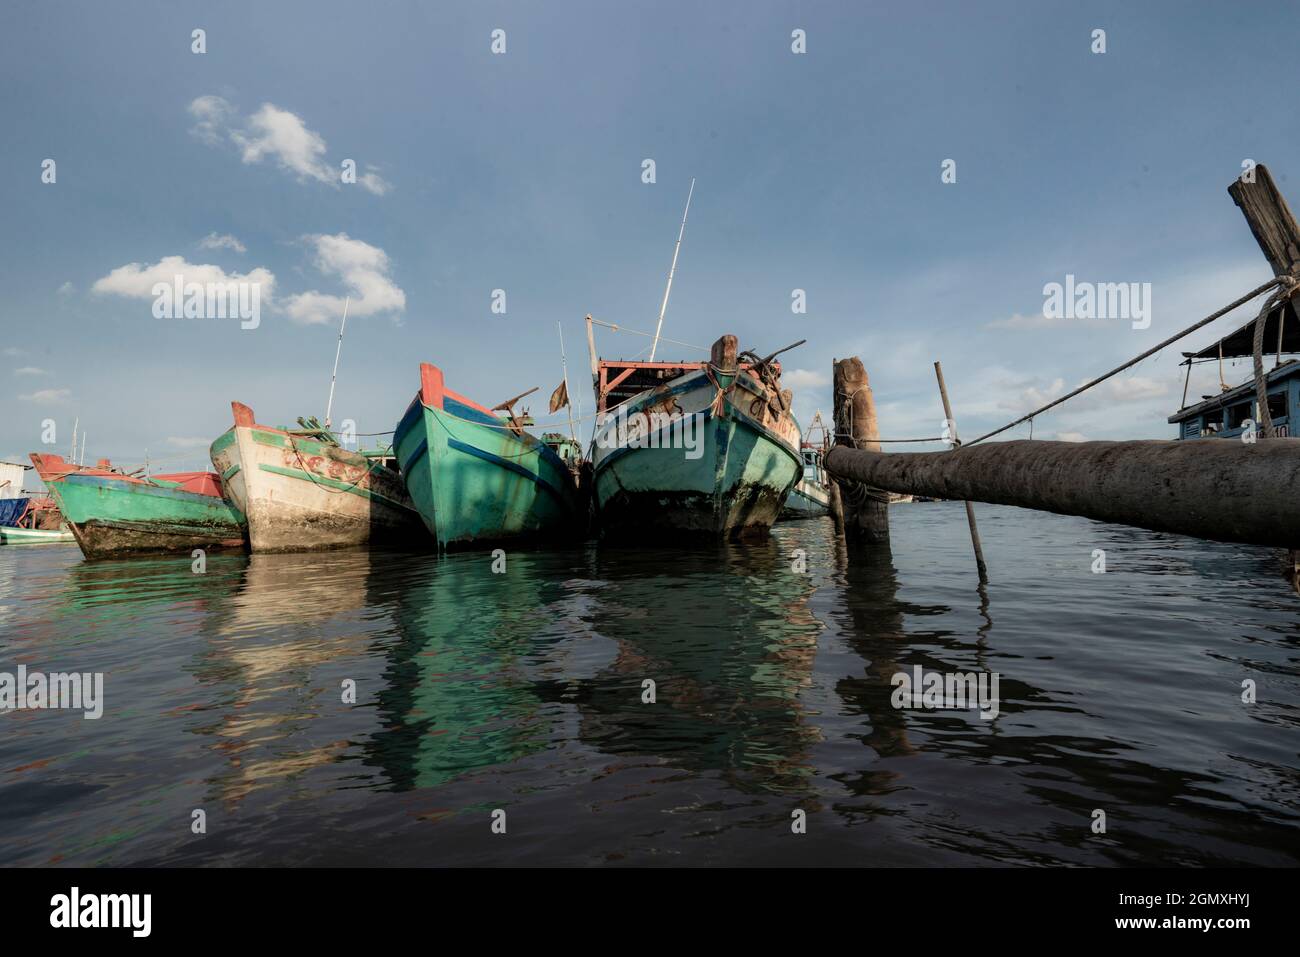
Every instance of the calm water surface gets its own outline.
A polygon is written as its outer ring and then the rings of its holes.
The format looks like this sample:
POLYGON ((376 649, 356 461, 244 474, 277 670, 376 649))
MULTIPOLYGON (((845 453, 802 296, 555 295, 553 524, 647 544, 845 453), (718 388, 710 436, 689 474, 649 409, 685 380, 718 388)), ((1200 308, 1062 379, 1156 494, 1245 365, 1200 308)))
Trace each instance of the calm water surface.
POLYGON ((193 575, 188 557, 85 563, 75 546, 0 547, 0 670, 105 672, 105 715, 95 722, 70 711, 0 711, 0 865, 605 864, 1112 865, 1300 863, 1300 601, 1288 591, 1273 551, 1208 543, 1008 508, 977 506, 992 582, 978 589, 960 503, 895 506, 891 549, 844 555, 825 520, 781 525, 768 543, 698 549, 510 551, 506 574, 493 574, 488 553, 437 556, 388 553, 209 557, 206 575, 193 575), (1002 713, 895 711, 890 676, 919 664, 927 670, 999 673, 1002 713), (1107 812, 1107 834, 1092 834, 1093 809, 1107 812), (507 834, 492 834, 491 813, 506 810, 507 834), (807 812, 807 834, 791 833, 793 810, 807 812), (1094 548, 1106 550, 1107 573, 1092 574, 1094 548), (1258 703, 1241 703, 1243 680, 1256 682, 1258 703), (206 812, 207 834, 191 833, 191 813, 206 812), (656 682, 657 703, 642 704, 643 680, 656 682), (345 680, 356 681, 356 705, 341 700, 345 680), (806 552, 807 574, 792 571, 794 550, 806 552))

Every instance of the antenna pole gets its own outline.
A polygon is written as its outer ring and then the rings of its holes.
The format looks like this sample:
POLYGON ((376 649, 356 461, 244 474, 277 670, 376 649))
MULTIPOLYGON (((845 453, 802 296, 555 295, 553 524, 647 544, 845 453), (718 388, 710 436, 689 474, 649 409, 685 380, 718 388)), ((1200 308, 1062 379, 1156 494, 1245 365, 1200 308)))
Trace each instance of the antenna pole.
POLYGON ((664 297, 662 302, 655 334, 650 353, 649 360, 654 361, 655 355, 673 279, 689 210, 695 179, 692 178, 685 209, 668 276, 664 297))
MULTIPOLYGON (((557 331, 559 334, 561 349, 564 387, 567 401, 569 398, 569 388, 567 374, 567 359, 565 351, 561 323, 557 319, 557 331)), ((573 405, 571 400, 566 402, 566 406, 568 413, 571 435, 576 445, 578 443, 573 415, 573 405)))
POLYGON ((325 429, 329 429, 331 425, 332 402, 334 395, 337 372, 346 323, 346 319, 350 302, 350 296, 345 299, 345 303, 336 351, 336 356, 332 376, 325 420, 325 429))
POLYGON ((72 439, 72 445, 70 455, 71 464, 76 465, 77 441, 77 436, 79 421, 79 416, 74 419, 74 425, 72 439))

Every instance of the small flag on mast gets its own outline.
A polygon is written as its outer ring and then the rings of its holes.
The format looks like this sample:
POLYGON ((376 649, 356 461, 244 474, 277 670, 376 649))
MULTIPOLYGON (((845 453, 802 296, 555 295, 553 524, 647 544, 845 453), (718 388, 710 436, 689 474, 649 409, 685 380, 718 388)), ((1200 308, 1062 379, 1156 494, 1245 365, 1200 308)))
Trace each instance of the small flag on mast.
POLYGON ((561 382, 551 395, 549 403, 549 413, 554 413, 563 408, 569 405, 569 398, 567 390, 567 380, 561 382))

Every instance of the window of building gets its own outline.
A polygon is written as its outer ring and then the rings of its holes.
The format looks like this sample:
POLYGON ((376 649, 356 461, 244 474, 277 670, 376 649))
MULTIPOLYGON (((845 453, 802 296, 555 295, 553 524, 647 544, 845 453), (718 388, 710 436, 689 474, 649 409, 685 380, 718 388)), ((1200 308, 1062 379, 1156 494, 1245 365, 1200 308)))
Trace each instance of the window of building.
POLYGON ((1271 419, 1276 420, 1287 416, 1287 395, 1283 392, 1268 395, 1268 410, 1271 419))

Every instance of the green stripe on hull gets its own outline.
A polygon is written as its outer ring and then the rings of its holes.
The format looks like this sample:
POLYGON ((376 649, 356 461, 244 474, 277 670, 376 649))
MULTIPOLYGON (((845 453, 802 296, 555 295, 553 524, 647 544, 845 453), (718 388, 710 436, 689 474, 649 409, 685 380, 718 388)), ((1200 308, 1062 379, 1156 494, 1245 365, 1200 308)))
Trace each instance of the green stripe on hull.
POLYGON ((245 524, 243 514, 222 499, 150 484, 74 474, 48 485, 87 559, 126 552, 184 550, 196 547, 234 547, 243 544, 245 524))
POLYGON ((400 422, 393 443, 408 490, 423 520, 442 548, 476 542, 489 542, 550 532, 567 534, 577 521, 577 498, 568 469, 536 438, 457 417, 416 402, 400 422))
POLYGON ((35 544, 71 543, 75 540, 73 535, 70 531, 47 529, 30 529, 7 526, 0 526, 0 543, 12 545, 35 544))
POLYGON ((247 515, 249 547, 252 552, 285 552, 339 548, 382 543, 400 545, 427 541, 425 529, 397 473, 362 454, 303 436, 292 436, 257 426, 237 426, 213 443, 212 463, 223 478, 223 491, 247 515))
POLYGON ((266 472, 296 479, 336 491, 352 494, 364 499, 382 501, 399 508, 410 508, 407 503, 399 502, 364 488, 324 476, 315 475, 299 469, 291 469, 260 463, 259 469, 266 472))

